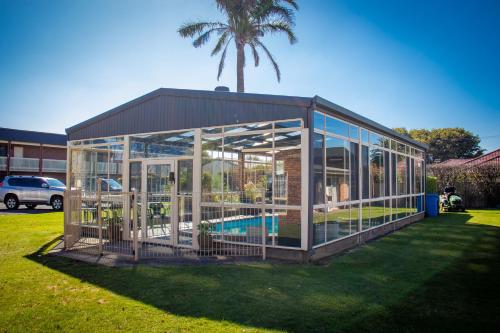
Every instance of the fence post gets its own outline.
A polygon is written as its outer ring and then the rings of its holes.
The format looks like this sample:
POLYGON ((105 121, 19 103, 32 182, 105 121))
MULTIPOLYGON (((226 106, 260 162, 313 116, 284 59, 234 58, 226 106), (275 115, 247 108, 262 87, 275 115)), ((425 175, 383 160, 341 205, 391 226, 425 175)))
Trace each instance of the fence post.
POLYGON ((138 209, 137 201, 138 199, 137 194, 137 190, 135 189, 134 188, 132 196, 133 204, 133 226, 132 224, 133 232, 133 242, 134 262, 138 262, 139 258, 138 251, 138 226, 137 221, 138 213, 137 209, 138 209))
POLYGON ((265 202, 265 191, 262 196, 262 206, 261 210, 262 214, 262 259, 265 260, 266 260, 266 221, 265 202))
POLYGON ((99 241, 98 248, 100 257, 103 253, 103 243, 102 222, 102 204, 101 197, 102 179, 98 177, 97 182, 97 211, 98 229, 98 233, 99 241))

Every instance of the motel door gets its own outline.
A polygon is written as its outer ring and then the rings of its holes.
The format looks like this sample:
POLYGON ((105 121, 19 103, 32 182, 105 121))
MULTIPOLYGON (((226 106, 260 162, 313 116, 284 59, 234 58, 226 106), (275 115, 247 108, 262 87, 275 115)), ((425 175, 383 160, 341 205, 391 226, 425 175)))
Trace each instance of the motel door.
POLYGON ((176 238, 174 233, 177 228, 176 214, 175 177, 175 162, 172 160, 161 160, 159 161, 143 161, 142 166, 142 187, 144 190, 141 200, 142 207, 146 208, 141 210, 141 221, 146 221, 143 224, 144 228, 141 228, 143 233, 142 238, 152 242, 173 245, 176 238))

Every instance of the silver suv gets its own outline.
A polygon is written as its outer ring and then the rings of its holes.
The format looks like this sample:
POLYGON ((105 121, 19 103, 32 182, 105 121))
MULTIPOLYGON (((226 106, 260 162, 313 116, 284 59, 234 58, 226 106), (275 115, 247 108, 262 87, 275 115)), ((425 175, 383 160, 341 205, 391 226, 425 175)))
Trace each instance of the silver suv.
POLYGON ((28 209, 33 209, 38 205, 51 205, 54 210, 63 210, 63 201, 65 186, 61 181, 51 178, 32 176, 7 176, 0 184, 0 200, 5 203, 8 210, 16 210, 21 204, 25 205, 28 209))

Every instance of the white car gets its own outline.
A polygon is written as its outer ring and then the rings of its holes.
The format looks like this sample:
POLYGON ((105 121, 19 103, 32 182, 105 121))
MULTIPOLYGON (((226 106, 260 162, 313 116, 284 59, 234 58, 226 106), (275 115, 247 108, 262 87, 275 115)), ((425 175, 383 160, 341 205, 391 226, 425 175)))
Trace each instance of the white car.
POLYGON ((24 205, 30 209, 34 209, 38 205, 50 205, 55 210, 62 210, 65 187, 64 183, 56 179, 52 178, 33 176, 7 176, 0 184, 0 201, 4 203, 9 210, 16 210, 20 205, 24 205))

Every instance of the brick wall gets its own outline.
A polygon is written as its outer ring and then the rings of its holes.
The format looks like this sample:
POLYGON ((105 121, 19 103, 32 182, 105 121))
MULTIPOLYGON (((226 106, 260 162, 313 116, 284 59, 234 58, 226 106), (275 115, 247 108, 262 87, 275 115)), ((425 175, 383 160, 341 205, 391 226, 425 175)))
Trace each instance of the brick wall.
POLYGON ((43 158, 46 159, 65 160, 66 160, 66 148, 46 147, 44 145, 43 150, 43 158))

